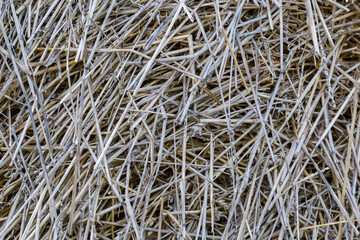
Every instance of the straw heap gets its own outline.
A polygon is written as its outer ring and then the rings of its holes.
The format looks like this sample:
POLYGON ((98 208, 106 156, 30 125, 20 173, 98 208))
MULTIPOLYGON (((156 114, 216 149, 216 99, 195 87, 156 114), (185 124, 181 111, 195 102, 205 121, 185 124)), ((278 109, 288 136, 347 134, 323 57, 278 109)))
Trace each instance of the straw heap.
POLYGON ((360 171, 359 90, 360 68, 360 8, 358 2, 341 0, 239 0, 235 1, 211 0, 167 0, 19 1, 0 1, 0 239, 276 239, 353 239, 359 237, 360 171))

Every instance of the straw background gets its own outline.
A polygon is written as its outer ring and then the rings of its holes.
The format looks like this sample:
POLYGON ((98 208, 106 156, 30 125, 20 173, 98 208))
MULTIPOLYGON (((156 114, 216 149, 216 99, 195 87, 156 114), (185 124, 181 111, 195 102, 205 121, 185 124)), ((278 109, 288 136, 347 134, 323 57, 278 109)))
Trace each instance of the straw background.
POLYGON ((358 1, 334 0, 86 0, 25 0, 0 0, 0 239, 276 239, 358 239, 360 214, 360 119, 359 115, 360 53, 360 5, 358 1))

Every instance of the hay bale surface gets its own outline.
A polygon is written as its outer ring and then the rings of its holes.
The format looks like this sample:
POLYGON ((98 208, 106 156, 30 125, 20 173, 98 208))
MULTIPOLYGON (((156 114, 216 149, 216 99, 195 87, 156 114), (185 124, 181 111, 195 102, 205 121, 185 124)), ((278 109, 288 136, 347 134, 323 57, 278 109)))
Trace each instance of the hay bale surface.
POLYGON ((360 9, 358 1, 312 0, 291 1, 279 0, 166 0, 20 1, 0 1, 0 239, 351 239, 359 238, 360 117, 358 112, 360 68, 360 9))

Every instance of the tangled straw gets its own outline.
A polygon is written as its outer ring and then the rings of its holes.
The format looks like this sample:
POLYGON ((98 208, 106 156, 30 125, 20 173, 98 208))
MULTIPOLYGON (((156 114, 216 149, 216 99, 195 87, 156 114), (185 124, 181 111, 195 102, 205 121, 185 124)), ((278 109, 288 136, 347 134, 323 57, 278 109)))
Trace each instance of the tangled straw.
POLYGON ((290 1, 280 0, 166 0, 18 1, 0 1, 0 239, 277 239, 355 239, 359 237, 360 203, 360 120, 358 112, 360 75, 360 8, 357 1, 313 0, 290 1))

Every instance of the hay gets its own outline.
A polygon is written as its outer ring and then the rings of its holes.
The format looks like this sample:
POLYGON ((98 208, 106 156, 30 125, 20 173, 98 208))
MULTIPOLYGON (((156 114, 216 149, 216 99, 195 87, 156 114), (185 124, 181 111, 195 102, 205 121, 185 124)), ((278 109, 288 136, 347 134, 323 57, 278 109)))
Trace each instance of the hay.
POLYGON ((292 239, 353 239, 359 236, 360 117, 358 112, 360 68, 360 8, 357 1, 333 0, 244 0, 232 1, 212 0, 192 1, 188 0, 24 1, 0 1, 0 239, 292 239))

